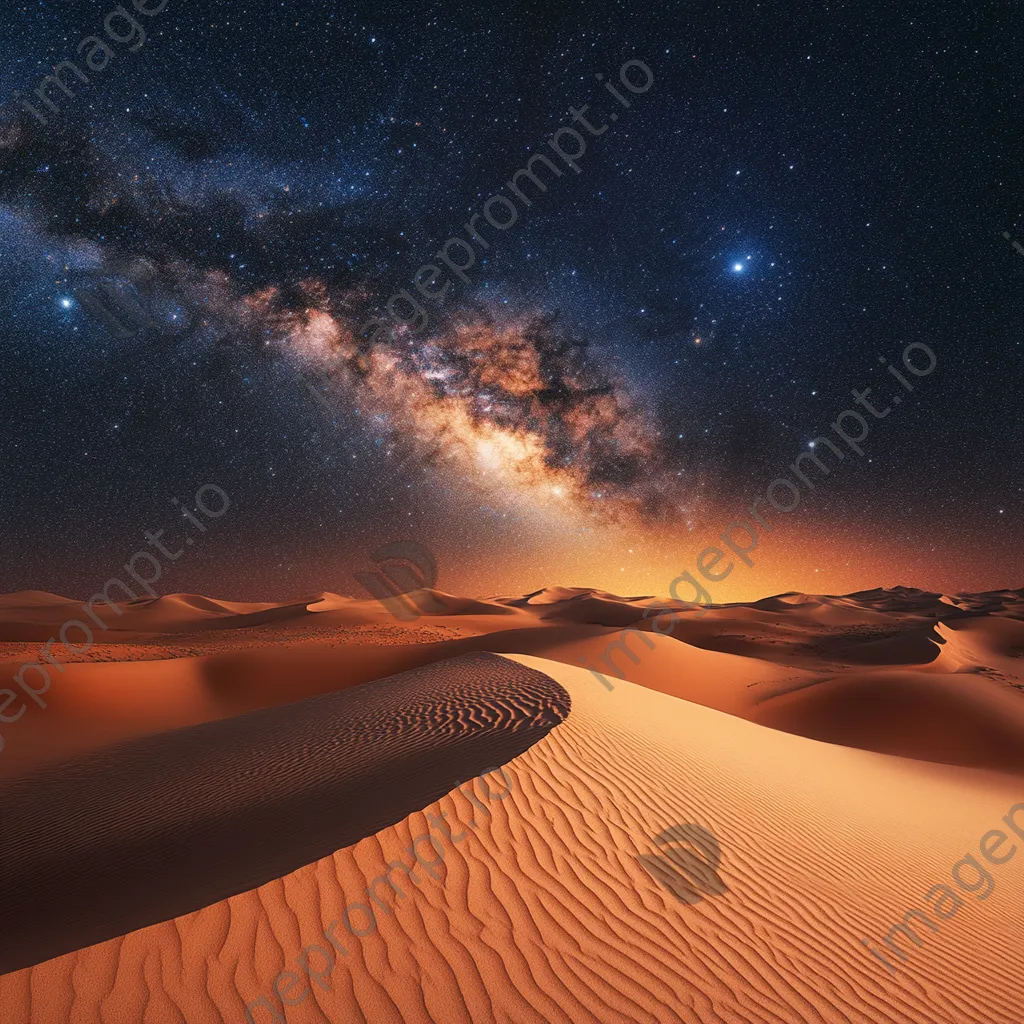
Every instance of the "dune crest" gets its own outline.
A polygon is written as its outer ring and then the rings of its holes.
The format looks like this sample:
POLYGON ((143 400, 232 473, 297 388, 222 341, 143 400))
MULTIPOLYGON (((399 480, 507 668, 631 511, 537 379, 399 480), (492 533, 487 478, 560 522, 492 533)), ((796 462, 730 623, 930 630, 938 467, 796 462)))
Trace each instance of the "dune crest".
POLYGON ((289 872, 382 829, 453 788, 453 779, 473 776, 524 751, 569 714, 568 696, 546 676, 489 654, 476 654, 341 692, 128 742, 0 785, 0 903, 5 909, 0 941, 0 972, 10 971, 131 930, 195 910, 289 872))
MULTIPOLYGON (((933 593, 910 588, 878 589, 847 596, 784 594, 745 604, 715 605, 702 616, 680 602, 622 598, 595 589, 554 587, 517 598, 463 599, 434 590, 411 594, 429 610, 413 621, 396 621, 381 603, 324 593, 293 602, 247 604, 177 594, 123 605, 123 617, 91 656, 73 655, 64 667, 45 696, 45 712, 28 696, 19 722, 1 728, 0 779, 108 744, 324 694, 435 662, 481 651, 541 656, 591 670, 595 686, 606 691, 622 679, 797 734, 868 749, 972 766, 985 764, 1013 772, 1024 768, 1005 746, 1019 733, 1024 750, 1024 725, 1016 699, 1024 687, 1024 598, 1015 590, 958 596, 955 605, 933 593), (914 711, 919 709, 930 723, 927 743, 915 740, 914 711), (952 715, 956 725, 939 726, 952 715)), ((57 633, 52 623, 68 618, 63 605, 14 594, 0 606, 0 631, 21 637, 6 644, 13 674, 19 662, 39 660, 38 639, 57 633)))
MULTIPOLYGON (((244 1019, 379 1022, 613 1021, 800 1024, 838 1020, 880 1024, 1019 1024, 1024 852, 992 872, 994 890, 980 900, 963 880, 1001 820, 1024 841, 1024 815, 1003 817, 1024 798, 1024 599, 1018 590, 951 596, 900 587, 844 596, 787 594, 706 609, 579 588, 550 588, 517 598, 466 599, 434 590, 408 595, 424 614, 398 622, 380 602, 323 593, 288 602, 242 603, 182 594, 123 603, 121 627, 56 675, 44 698, 3 731, 0 778, 0 904, 5 908, 0 1005, 16 1024, 67 1020, 201 1024, 244 1019), (510 794, 482 814, 456 782, 495 767, 508 774, 510 794), (441 822, 457 836, 427 885, 402 888, 441 822), (954 914, 930 919, 937 884, 959 886, 954 914), (358 902, 374 917, 339 937, 358 902), (280 998, 306 987, 301 1007, 280 998)), ((38 592, 0 600, 1 651, 14 672, 78 605, 38 592)))
POLYGON ((455 791, 310 866, 190 914, 0 978, 0 996, 14 1024, 71 1012, 78 1019, 188 1020, 192 1024, 242 1023, 247 1004, 258 1022, 286 1015, 272 988, 305 1001, 295 1018, 324 1023, 358 1018, 388 1024, 520 1021, 750 1024, 842 1020, 885 1024, 1019 1024, 1024 1006, 1018 980, 1024 961, 1024 922, 1016 911, 1024 892, 1024 859, 1003 865, 990 899, 963 896, 969 905, 924 938, 893 974, 860 941, 876 944, 938 878, 950 881, 950 868, 1022 797, 1018 780, 1001 774, 921 763, 799 738, 628 683, 604 693, 584 670, 524 655, 513 660, 552 679, 570 695, 571 711, 561 724, 504 765, 511 795, 481 811, 455 791), (375 928, 356 923, 361 937, 336 932, 346 948, 326 977, 326 961, 310 958, 325 983, 296 970, 296 957, 319 941, 328 927, 438 813, 467 840, 447 848, 442 878, 402 894, 383 888, 375 928), (666 850, 655 838, 689 822, 715 837, 721 855, 716 870, 723 883, 692 904, 683 901, 648 871, 643 860, 666 850))

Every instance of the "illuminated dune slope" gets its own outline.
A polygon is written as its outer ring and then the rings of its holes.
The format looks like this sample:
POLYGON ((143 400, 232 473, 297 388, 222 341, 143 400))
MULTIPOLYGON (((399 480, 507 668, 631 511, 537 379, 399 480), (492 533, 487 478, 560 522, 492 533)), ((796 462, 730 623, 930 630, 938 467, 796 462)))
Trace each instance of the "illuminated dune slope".
POLYGON ((1007 775, 925 763, 807 740, 625 682, 607 693, 587 671, 527 656, 513 659, 555 678, 572 698, 569 718, 505 765, 508 795, 489 800, 466 783, 381 831, 289 875, 189 914, 0 978, 0 1004, 14 1024, 80 1021, 210 1024, 245 1021, 245 1004, 254 1004, 254 1019, 331 1024, 349 1020, 388 1024, 578 1024, 591 1021, 708 1024, 1018 1024, 1023 1019, 1024 853, 991 870, 995 887, 985 900, 958 889, 964 905, 917 946, 902 938, 908 960, 892 973, 860 943, 866 937, 877 949, 888 931, 938 881, 953 885, 950 869, 989 832, 1024 794, 1019 781, 1007 775), (718 837, 722 891, 689 905, 647 872, 638 858, 666 853, 652 838, 669 827, 695 822, 718 837), (451 839, 442 839, 443 867, 418 873, 414 886, 396 871, 401 897, 379 880, 389 861, 410 860, 409 847, 443 813, 451 839), (309 958, 322 983, 297 974, 296 958, 357 902, 377 910, 373 927, 361 910, 350 918, 364 937, 334 928, 345 949, 330 972, 314 950, 309 958), (279 991, 300 1003, 284 1008, 272 989, 280 972, 279 991))

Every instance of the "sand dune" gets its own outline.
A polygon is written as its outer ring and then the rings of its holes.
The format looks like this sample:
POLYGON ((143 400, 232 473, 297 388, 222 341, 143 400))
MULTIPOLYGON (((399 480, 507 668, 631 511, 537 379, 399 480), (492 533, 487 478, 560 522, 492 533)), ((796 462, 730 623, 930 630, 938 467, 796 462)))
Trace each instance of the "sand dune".
POLYGON ((331 641, 318 640, 172 660, 69 665, 47 696, 50 705, 44 712, 32 705, 20 721, 4 730, 7 746, 0 760, 0 780, 64 757, 77 756, 110 744, 346 689, 387 675, 480 651, 534 654, 576 665, 582 662, 599 669, 605 681, 592 677, 595 686, 606 689, 622 679, 749 718, 762 687, 783 687, 815 680, 816 674, 732 654, 706 650, 652 633, 630 636, 624 648, 617 647, 619 632, 601 626, 560 624, 544 621, 529 628, 511 629, 432 643, 399 644, 347 643, 342 647, 331 641))
POLYGON ((75 604, 73 600, 46 591, 20 591, 7 594, 0 594, 0 610, 9 610, 15 612, 22 610, 36 608, 47 608, 54 605, 75 604))
MULTIPOLYGON (((1001 617, 1024 621, 1024 591, 1007 590, 978 594, 939 595, 903 587, 866 591, 845 596, 782 594, 748 603, 712 605, 704 616, 692 616, 692 607, 678 601, 647 596, 624 597, 588 588, 551 587, 519 597, 467 598, 435 590, 421 590, 408 595, 408 601, 421 604, 420 616, 518 616, 523 620, 559 616, 565 621, 597 621, 580 614, 580 608, 610 611, 623 621, 638 621, 650 605, 677 610, 685 623, 702 631, 709 624, 735 620, 769 622, 782 620, 795 624, 900 621, 926 623, 1001 617)), ((324 592, 287 602, 234 602, 192 594, 176 594, 115 602, 121 614, 111 613, 101 601, 96 605, 112 633, 160 634, 170 626, 200 632, 226 620, 250 618, 248 625, 260 625, 259 617, 271 613, 279 626, 292 621, 308 627, 310 616, 335 625, 395 622, 388 609, 375 600, 357 599, 324 592)), ((11 642, 35 638, 16 634, 19 627, 47 626, 53 631, 69 618, 81 618, 83 601, 37 591, 0 595, 0 632, 11 642)))
POLYGON ((549 587, 526 595, 524 599, 530 606, 563 604, 588 598, 608 599, 622 603, 630 603, 645 600, 641 598, 629 598, 587 588, 559 587, 549 587))
POLYGON ((0 972, 11 971, 146 925, 193 911, 287 873, 375 833, 450 790, 454 779, 473 776, 524 751, 569 714, 568 697, 549 677, 491 655, 473 655, 341 692, 134 741, 0 785, 0 906, 5 907, 0 938, 0 972))
POLYGON ((645 607, 635 600, 616 600, 606 596, 591 595, 581 595, 568 602, 546 602, 547 606, 540 614, 541 620, 550 621, 584 623, 620 627, 641 623, 645 607))
POLYGON ((404 599, 422 614, 433 615, 494 615, 507 616, 515 614, 512 610, 496 602, 465 598, 434 589, 423 588, 406 594, 404 599))
MULTIPOLYGON (((958 677, 944 686, 911 686, 915 700, 934 702, 927 715, 940 719, 958 707, 977 731, 943 749, 933 728, 929 742, 904 747, 914 756, 967 765, 991 763, 979 752, 993 736, 983 724, 994 713, 990 688, 1016 693, 1024 684, 1024 621, 1012 617, 1022 605, 1015 590, 957 599, 963 604, 997 608, 998 614, 963 609, 919 590, 873 591, 851 596, 783 595, 749 604, 715 606, 701 618, 684 609, 670 637, 651 632, 657 616, 644 617, 644 598, 624 598, 581 588, 548 588, 511 604, 457 599, 436 591, 422 593, 451 610, 409 623, 390 619, 381 604, 324 594, 296 603, 245 605, 178 595, 125 604, 125 629, 116 645, 103 646, 105 664, 66 664, 48 693, 45 712, 29 701, 20 721, 0 729, 7 744, 0 759, 0 778, 11 777, 60 757, 80 755, 108 744, 324 694, 429 663, 480 651, 536 655, 595 670, 594 685, 606 689, 619 678, 781 729, 874 750, 899 753, 893 716, 906 680, 870 675, 894 670, 958 677), (183 645, 162 660, 137 660, 160 638, 183 645), (857 707, 841 724, 828 716, 857 707), (964 673, 985 678, 975 686, 964 682, 964 673), (882 713, 876 694, 889 698, 882 713), (879 729, 870 724, 873 717, 886 719, 879 729)), ((59 620, 74 603, 51 595, 15 595, 0 602, 0 628, 22 622, 30 612, 59 620)), ((39 654, 26 643, 8 645, 8 671, 39 654)), ((998 732, 1017 731, 1019 718, 1008 713, 998 732)), ((913 734, 913 718, 900 714, 900 729, 913 734)), ((1000 755, 996 762, 1007 771, 1017 762, 1000 755)), ((671 600, 658 607, 684 608, 671 600)))
POLYGON ((869 673, 855 672, 790 688, 787 692, 764 692, 760 706, 749 717, 762 724, 832 743, 931 761, 1024 774, 1024 702, 1017 694, 982 677, 931 674, 908 671, 879 671, 869 673))
POLYGON ((1016 780, 1003 775, 915 762, 800 738, 626 683, 605 693, 584 670, 519 655, 516 661, 555 680, 569 694, 572 710, 564 722, 506 763, 512 796, 479 811, 456 788, 316 863, 206 908, 0 978, 0 999, 13 1023, 62 1019, 216 1022, 245 1020, 245 1005, 255 1005, 256 1020, 274 1020, 270 1005, 295 1020, 328 1023, 352 1019, 399 1024, 511 1021, 773 1024, 852 1021, 862 1024, 1018 1024, 1024 1011, 1021 901, 1024 860, 993 867, 996 888, 985 902, 974 898, 916 948, 893 974, 867 952, 861 938, 877 943, 969 849, 1023 796, 1016 780), (359 939, 346 932, 332 968, 307 950, 367 887, 440 812, 463 842, 447 846, 442 875, 395 894, 384 888, 373 929, 359 939), (659 852, 651 836, 683 822, 697 822, 717 836, 723 856, 718 871, 727 891, 687 906, 655 881, 637 858, 659 852), (286 1009, 272 993, 280 972, 292 971, 280 990, 303 1005, 286 1009), (304 947, 320 981, 295 971, 304 947))
MULTIPOLYGON (((282 604, 273 602, 251 603, 220 601, 193 594, 175 594, 114 602, 114 610, 101 599, 92 606, 99 623, 89 615, 85 602, 37 592, 22 592, 0 598, 0 641, 42 641, 58 635, 62 625, 70 620, 84 621, 103 641, 122 640, 176 632, 199 632, 210 629, 236 629, 303 618, 309 615, 308 606, 319 598, 282 604)), ((115 587, 111 594, 119 594, 115 587)))
MULTIPOLYGON (((702 616, 673 601, 679 623, 669 636, 652 633, 651 601, 581 588, 550 588, 517 598, 466 599, 436 591, 413 595, 428 611, 414 622, 395 621, 380 604, 326 593, 287 603, 244 604, 183 594, 123 603, 116 630, 54 677, 44 710, 33 704, 19 721, 0 727, 0 899, 7 936, 0 940, 2 1020, 27 1024, 90 1021, 244 1022, 247 1003, 261 1020, 411 1022, 603 1022, 1021 1024, 1022 856, 992 869, 995 888, 986 900, 961 890, 964 907, 916 944, 894 933, 907 958, 892 972, 874 956, 891 930, 959 862, 1024 796, 1024 591, 942 595, 902 587, 843 596, 784 594, 752 603, 714 606, 702 616), (653 837, 688 821, 710 830, 720 843, 722 889, 692 905, 678 899, 645 868, 667 854, 653 837), (408 852, 438 814, 469 838, 447 848, 443 866, 400 895, 383 875, 408 852), (376 923, 359 938, 348 933, 331 973, 310 980, 309 949, 361 894, 376 923), (454 782, 497 764, 508 770, 513 795, 482 810, 454 782), (300 1006, 283 1006, 272 985, 281 971, 308 972, 288 983, 309 993, 300 1006)), ((0 655, 12 674, 82 603, 35 591, 0 598, 0 655)))
POLYGON ((937 628, 944 643, 937 662, 940 666, 955 665, 958 669, 967 671, 996 667, 1010 677, 1021 675, 1021 660, 1024 656, 1024 621, 1006 617, 976 617, 941 625, 937 628))

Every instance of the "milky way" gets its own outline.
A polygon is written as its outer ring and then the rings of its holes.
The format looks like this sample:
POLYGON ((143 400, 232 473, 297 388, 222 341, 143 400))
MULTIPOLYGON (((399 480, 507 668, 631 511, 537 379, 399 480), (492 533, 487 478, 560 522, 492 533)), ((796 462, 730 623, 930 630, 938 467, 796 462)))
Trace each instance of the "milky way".
POLYGON ((270 317, 288 341, 312 367, 340 383, 340 397, 371 402, 389 415, 395 431, 431 460, 457 459, 464 472, 484 488, 523 488, 538 503, 555 508, 569 504, 603 517, 635 516, 647 520, 677 514, 682 495, 656 426, 636 406, 623 386, 577 337, 552 317, 536 316, 500 321, 488 316, 465 317, 448 329, 426 338, 412 337, 409 328, 397 330, 396 344, 359 344, 352 328, 323 309, 309 309, 270 317))
MULTIPOLYGON (((257 349, 294 361, 297 370, 329 384, 331 400, 366 408, 385 420, 390 438, 420 459, 450 466, 461 478, 486 493, 516 492, 538 506, 606 520, 652 522, 677 517, 685 500, 676 468, 653 415, 640 407, 620 375, 558 316, 530 311, 516 317, 469 302, 447 324, 419 333, 409 324, 387 331, 367 332, 359 311, 373 293, 371 280, 278 279, 267 237, 277 237, 279 224, 268 225, 266 213, 236 210, 242 225, 230 244, 263 268, 264 285, 251 293, 225 269, 199 265, 189 243, 199 224, 224 211, 225 199, 203 207, 177 199, 152 181, 133 181, 131 189, 118 191, 98 160, 85 159, 100 167, 79 179, 89 189, 85 207, 108 232, 124 236, 131 224, 147 227, 141 253, 114 242, 83 248, 71 226, 65 190, 39 192, 23 211, 41 228, 46 227, 73 258, 76 251, 89 279, 129 282, 150 311, 158 311, 156 334, 257 349)), ((38 153, 39 132, 23 120, 3 141, 8 166, 25 169, 65 154, 38 153)))
MULTIPOLYGON (((0 109, 0 295, 5 315, 0 374, 6 385, 0 528, 11 556, 0 567, 0 586, 92 593, 177 496, 211 480, 233 496, 232 530, 178 572, 174 587, 258 599, 330 589, 346 592, 378 546, 411 538, 436 554, 442 587, 490 593, 564 583, 661 593, 851 402, 879 361, 918 343, 941 353, 942 373, 873 428, 863 458, 848 460, 767 535, 741 582, 723 581, 722 600, 780 589, 849 590, 899 583, 941 591, 1019 586, 1024 567, 1014 525, 1024 513, 1020 254, 1018 103, 1024 76, 1001 21, 934 6, 923 13, 880 2, 829 10, 801 1, 784 17, 764 6, 697 7, 674 3, 436 4, 311 0, 295 11, 262 1, 171 3, 142 18, 145 42, 118 44, 108 66, 85 83, 65 73, 73 97, 53 85, 45 125, 14 103, 0 109), (417 271, 477 214, 539 153, 559 162, 561 176, 540 167, 547 189, 519 179, 530 200, 507 231, 508 206, 494 205, 466 280, 455 273, 444 299, 424 298, 431 322, 400 294, 418 297, 417 271), (548 144, 557 131, 572 154, 587 136, 576 170, 548 144), (106 321, 92 301, 117 305, 128 329, 106 321)), ((104 20, 91 0, 12 5, 0 49, 0 99, 31 89, 104 20)))

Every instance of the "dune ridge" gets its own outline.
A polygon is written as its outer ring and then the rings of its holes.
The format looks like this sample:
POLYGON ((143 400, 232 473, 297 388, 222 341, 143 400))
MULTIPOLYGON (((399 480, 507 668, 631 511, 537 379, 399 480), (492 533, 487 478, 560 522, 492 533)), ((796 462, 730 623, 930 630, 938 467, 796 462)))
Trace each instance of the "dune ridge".
MULTIPOLYGON (((177 620, 162 634, 166 606, 150 598, 131 612, 135 617, 118 639, 56 672, 42 711, 29 695, 21 695, 25 711, 16 723, 1 726, 0 778, 10 778, 60 757, 80 755, 110 743, 297 700, 476 651, 537 655, 593 670, 594 685, 607 691, 621 678, 800 735, 913 757, 1024 773, 1024 758, 1013 750, 1024 729, 1018 697, 1024 685, 1024 590, 958 596, 956 605, 933 593, 904 588, 851 595, 781 595, 752 603, 715 606, 701 617, 674 602, 652 602, 675 612, 670 634, 646 598, 623 598, 586 588, 550 588, 516 599, 460 602, 447 595, 448 614, 424 615, 413 624, 392 620, 378 603, 319 594, 306 603, 260 606, 242 623, 230 602, 214 601, 226 614, 210 614, 195 597, 181 596, 172 603, 177 615, 194 606, 192 626, 177 620), (916 709, 930 725, 924 742, 917 741, 916 709), (962 737, 942 725, 952 714, 962 737), (484 615, 480 603, 494 606, 484 615)), ((25 615, 16 602, 0 603, 0 627, 25 615)), ((0 646, 22 661, 32 657, 24 642, 0 646)))
MULTIPOLYGON (((1024 1004, 1018 981, 1024 962, 1024 923, 1015 911, 1024 893, 1023 857, 1004 866, 990 900, 974 900, 892 975, 859 941, 883 935, 1021 796, 1020 780, 997 773, 934 765, 804 739, 625 682, 609 693, 599 690, 584 670, 519 654, 512 659, 555 680, 569 695, 572 710, 560 725, 503 766, 512 781, 509 798, 491 806, 467 841, 449 849, 441 881, 386 901, 391 909, 333 970, 328 988, 300 979, 290 996, 309 986, 303 1006, 287 1018, 324 1024, 355 1018, 387 1024, 482 1024, 514 1022, 686 1024, 1019 1024, 1024 1004), (727 891, 687 907, 649 875, 638 858, 658 851, 652 837, 684 821, 697 823, 717 837, 727 891)), ((0 978, 0 997, 15 1024, 67 1019, 214 1022, 244 1021, 244 1012, 374 877, 440 812, 459 828, 480 813, 458 792, 449 792, 379 832, 284 877, 195 912, 0 978)), ((256 1021, 278 1019, 260 1007, 256 1021)))
POLYGON ((546 676, 488 654, 476 654, 344 691, 131 741, 0 784, 0 899, 5 927, 0 932, 0 972, 13 970, 157 921, 178 916, 280 876, 377 831, 451 789, 454 779, 475 774, 524 750, 562 720, 570 710, 565 692, 546 676), (371 803, 362 798, 371 783, 376 796, 371 803))
MULTIPOLYGON (((306 601, 248 605, 184 594, 125 605, 125 629, 56 676, 45 712, 26 713, 0 756, 0 853, 0 907, 12 925, 0 948, 13 969, 0 977, 5 1024, 241 1022, 248 1004, 258 1020, 422 1022, 698 1022, 702 1024, 1018 1024, 1024 1017, 1019 985, 1024 854, 999 866, 994 891, 912 938, 893 930, 913 908, 931 908, 926 895, 1024 796, 1024 591, 947 595, 900 587, 839 596, 789 594, 692 613, 688 606, 579 588, 551 588, 515 598, 465 599, 430 591, 420 620, 398 623, 379 604, 324 593, 306 601), (688 824, 716 839, 722 886, 690 906, 646 868, 666 852, 656 839, 688 824), (272 985, 361 894, 376 920, 339 958, 325 987, 309 974, 286 979, 285 994, 308 988, 301 1006, 287 1004, 272 985), (416 845, 439 821, 469 837, 448 853, 432 886, 397 892, 416 845), (483 816, 455 781, 492 766, 508 774, 513 794, 483 816), (531 683, 507 685, 495 663, 535 672, 531 683), (652 607, 678 612, 670 634, 652 607), (427 761, 406 756, 427 734, 427 761), (312 774, 317 762, 331 768, 322 784, 312 774)), ((33 651, 20 630, 67 619, 62 599, 37 593, 0 600, 0 625, 21 638, 0 644, 11 671, 33 651)))

